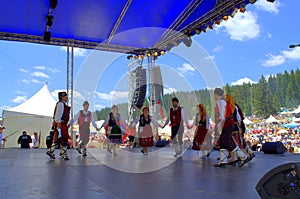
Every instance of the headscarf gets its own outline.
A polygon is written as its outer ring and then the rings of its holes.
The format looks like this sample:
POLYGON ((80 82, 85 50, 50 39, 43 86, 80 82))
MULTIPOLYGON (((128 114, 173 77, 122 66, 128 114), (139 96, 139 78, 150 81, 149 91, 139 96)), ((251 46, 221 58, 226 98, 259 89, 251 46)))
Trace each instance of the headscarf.
POLYGON ((231 95, 227 94, 225 94, 225 97, 224 95, 226 102, 230 104, 231 112, 232 113, 234 113, 235 109, 235 103, 231 95))
POLYGON ((198 104, 197 107, 199 107, 200 111, 201 121, 205 121, 206 119, 206 110, 203 104, 198 104))

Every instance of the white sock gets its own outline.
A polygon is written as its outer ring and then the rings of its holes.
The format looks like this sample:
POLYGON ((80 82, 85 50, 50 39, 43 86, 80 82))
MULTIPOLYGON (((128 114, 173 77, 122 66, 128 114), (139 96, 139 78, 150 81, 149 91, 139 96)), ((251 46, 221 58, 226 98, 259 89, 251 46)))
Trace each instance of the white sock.
POLYGON ((62 137, 61 130, 62 129, 57 129, 58 133, 58 138, 62 137))

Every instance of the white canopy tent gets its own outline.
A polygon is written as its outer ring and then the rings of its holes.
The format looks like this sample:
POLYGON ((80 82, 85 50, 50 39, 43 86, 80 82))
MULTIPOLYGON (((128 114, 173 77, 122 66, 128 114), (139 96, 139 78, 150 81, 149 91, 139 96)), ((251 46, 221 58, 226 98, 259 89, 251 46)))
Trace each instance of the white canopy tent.
POLYGON ((245 125, 249 125, 254 124, 252 121, 247 118, 246 117, 243 121, 245 125))
POLYGON ((300 104, 297 109, 296 109, 291 113, 296 113, 294 114, 300 113, 300 104))
POLYGON ((46 83, 38 92, 29 99, 23 103, 15 107, 3 110, 3 124, 6 128, 4 133, 4 137, 8 137, 4 147, 18 147, 17 140, 22 133, 24 131, 31 135, 35 132, 38 132, 40 136, 40 147, 46 147, 45 138, 49 133, 51 126, 54 108, 56 104, 56 102, 53 98, 46 83))
POLYGON ((279 120, 278 120, 271 115, 270 115, 268 119, 267 118, 265 122, 268 123, 279 123, 279 120))
POLYGON ((292 120, 292 122, 299 123, 300 123, 300 118, 293 117, 292 120))

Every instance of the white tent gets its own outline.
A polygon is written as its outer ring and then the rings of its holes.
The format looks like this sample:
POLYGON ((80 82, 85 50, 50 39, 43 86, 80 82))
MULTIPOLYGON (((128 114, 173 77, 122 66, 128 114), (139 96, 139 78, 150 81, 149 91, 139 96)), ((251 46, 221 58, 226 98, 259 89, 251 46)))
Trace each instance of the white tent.
POLYGON ((279 120, 278 120, 271 115, 270 115, 268 119, 267 118, 265 122, 268 123, 279 123, 279 120))
POLYGON ((48 88, 46 83, 38 92, 29 99, 23 103, 15 107, 3 110, 3 124, 6 128, 4 133, 4 137, 8 137, 4 147, 18 147, 17 140, 24 130, 31 135, 35 132, 38 132, 40 136, 40 147, 45 147, 45 138, 49 133, 51 126, 54 109, 56 102, 53 98, 48 88))
POLYGON ((296 113, 294 114, 300 113, 300 104, 297 109, 296 109, 291 113, 296 113))
POLYGON ((247 118, 246 117, 243 121, 245 125, 255 124, 252 122, 252 121, 247 118))
POLYGON ((293 122, 299 123, 300 122, 300 118, 293 117, 292 119, 292 123, 293 122))

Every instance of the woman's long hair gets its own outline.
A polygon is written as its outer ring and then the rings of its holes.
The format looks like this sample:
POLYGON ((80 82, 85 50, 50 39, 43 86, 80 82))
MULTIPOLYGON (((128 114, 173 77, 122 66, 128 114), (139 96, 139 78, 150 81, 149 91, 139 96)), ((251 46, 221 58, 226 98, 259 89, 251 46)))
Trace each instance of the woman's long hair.
POLYGON ((201 121, 205 121, 206 119, 206 110, 203 104, 198 104, 197 107, 199 107, 200 111, 200 113, 201 121))

